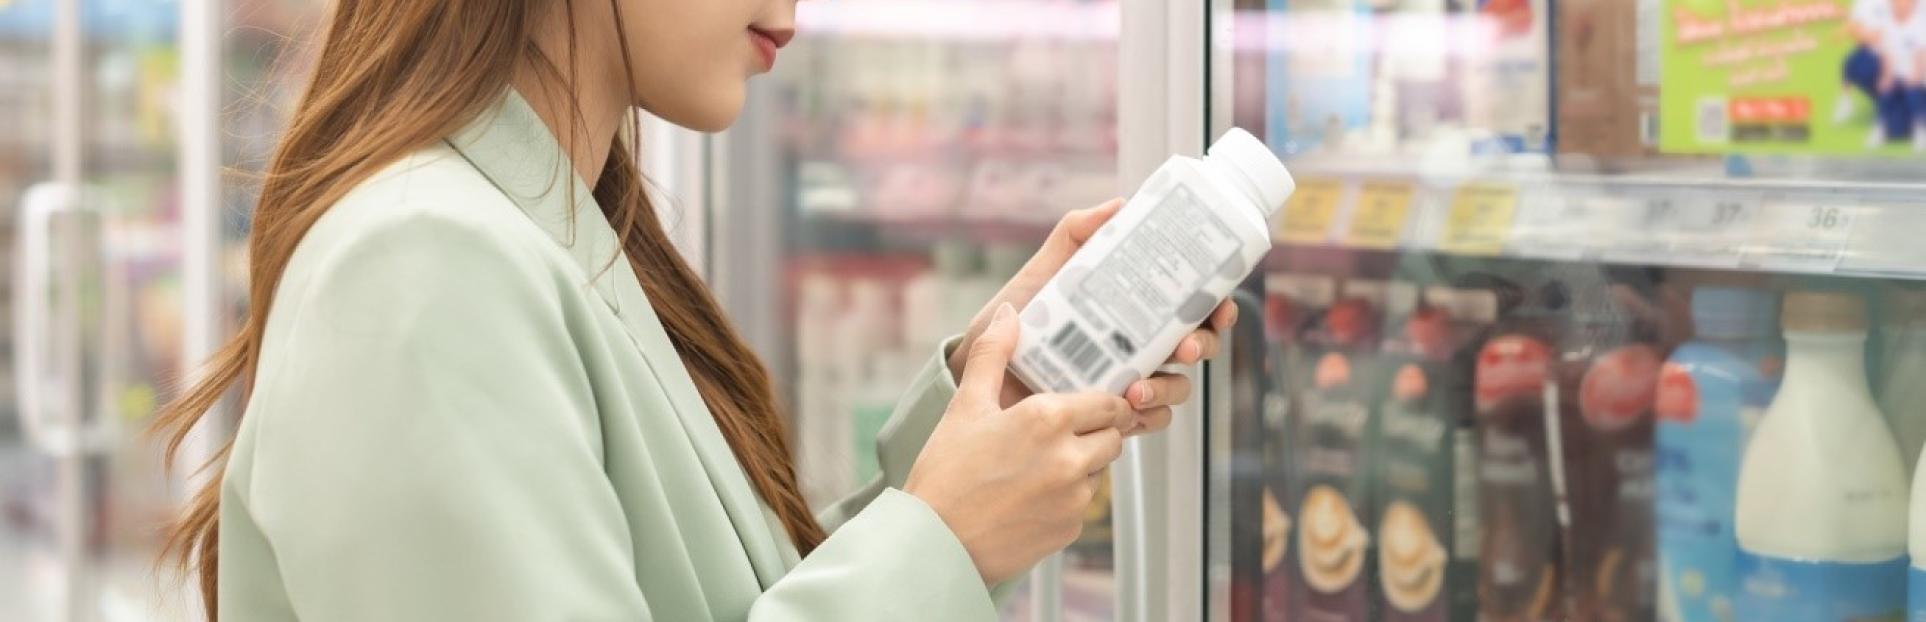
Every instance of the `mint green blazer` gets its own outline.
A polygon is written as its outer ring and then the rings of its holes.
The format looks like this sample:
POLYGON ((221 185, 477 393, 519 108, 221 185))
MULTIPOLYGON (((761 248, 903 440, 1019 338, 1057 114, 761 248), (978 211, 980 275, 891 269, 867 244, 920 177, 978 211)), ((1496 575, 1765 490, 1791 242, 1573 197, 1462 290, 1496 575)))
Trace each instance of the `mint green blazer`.
POLYGON ((754 621, 989 620, 997 616, 990 593, 955 535, 927 505, 898 488, 956 388, 940 354, 932 356, 877 442, 883 476, 820 517, 833 535, 803 560, 735 460, 639 284, 587 189, 530 106, 511 90, 494 110, 440 145, 426 148, 361 183, 329 210, 300 243, 275 295, 255 382, 221 486, 218 611, 223 621, 754 621))

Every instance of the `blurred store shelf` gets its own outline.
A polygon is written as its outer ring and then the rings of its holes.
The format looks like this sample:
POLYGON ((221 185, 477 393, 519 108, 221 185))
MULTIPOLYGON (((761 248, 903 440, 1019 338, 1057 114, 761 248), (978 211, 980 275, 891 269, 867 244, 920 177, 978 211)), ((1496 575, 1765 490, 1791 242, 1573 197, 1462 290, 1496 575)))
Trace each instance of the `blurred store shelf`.
POLYGON ((1442 171, 1380 166, 1344 166, 1327 164, 1300 169, 1301 192, 1293 198, 1274 237, 1281 243, 1377 250, 1429 251, 1449 254, 1810 274, 1882 275, 1926 279, 1926 253, 1911 234, 1926 225, 1925 183, 1833 182, 1732 178, 1695 174, 1690 168, 1646 174, 1600 175, 1534 171, 1527 166, 1442 171))
POLYGON ((835 36, 877 36, 908 39, 992 41, 1018 39, 1116 40, 1119 30, 1119 13, 1116 0, 1083 1, 1047 0, 930 0, 911 2, 896 0, 830 0, 798 4, 796 21, 808 33, 835 36))

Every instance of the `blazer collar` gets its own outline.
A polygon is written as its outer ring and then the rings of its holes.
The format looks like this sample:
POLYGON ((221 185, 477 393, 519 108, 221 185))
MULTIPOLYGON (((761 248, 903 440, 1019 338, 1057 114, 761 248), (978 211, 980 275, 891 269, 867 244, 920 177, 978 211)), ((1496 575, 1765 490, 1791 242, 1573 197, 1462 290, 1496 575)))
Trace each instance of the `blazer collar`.
POLYGON ((446 139, 448 144, 523 210, 525 214, 567 251, 590 278, 590 284, 613 310, 621 313, 621 297, 617 295, 616 279, 629 272, 615 234, 595 201, 592 191, 577 173, 557 140, 524 97, 511 87, 498 104, 446 139))
POLYGON ((698 451, 698 456, 746 551, 753 569, 765 589, 799 560, 794 549, 752 487, 727 444, 649 302, 603 213, 552 133, 521 94, 510 88, 496 107, 447 139, 448 144, 503 192, 574 258, 645 358, 698 451))

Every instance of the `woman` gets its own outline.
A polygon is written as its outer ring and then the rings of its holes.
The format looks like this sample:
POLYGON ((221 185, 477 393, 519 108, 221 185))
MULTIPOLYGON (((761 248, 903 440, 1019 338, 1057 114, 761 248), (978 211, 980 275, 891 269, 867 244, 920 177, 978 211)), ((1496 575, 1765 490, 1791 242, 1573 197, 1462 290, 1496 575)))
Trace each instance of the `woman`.
MULTIPOLYGON (((339 0, 325 29, 315 73, 269 168, 250 241, 253 299, 248 320, 189 393, 162 414, 175 444, 229 388, 240 387, 247 403, 220 477, 201 492, 174 532, 175 551, 197 572, 210 612, 229 620, 979 620, 994 616, 990 590, 1074 539, 1098 473, 1119 453, 1122 436, 1161 428, 1192 389, 1182 376, 1153 376, 1124 395, 1030 395, 1004 371, 1019 329, 1012 315, 1117 208, 1117 203, 1070 214, 984 313, 930 361, 878 442, 884 476, 818 519, 801 500, 768 376, 664 236, 631 158, 630 106, 698 130, 722 130, 740 111, 747 77, 767 70, 792 32, 793 0, 339 0)), ((1217 349, 1215 331, 1198 331, 1172 360, 1191 364, 1217 349)), ((1234 312, 1222 306, 1210 325, 1228 327, 1234 312)))

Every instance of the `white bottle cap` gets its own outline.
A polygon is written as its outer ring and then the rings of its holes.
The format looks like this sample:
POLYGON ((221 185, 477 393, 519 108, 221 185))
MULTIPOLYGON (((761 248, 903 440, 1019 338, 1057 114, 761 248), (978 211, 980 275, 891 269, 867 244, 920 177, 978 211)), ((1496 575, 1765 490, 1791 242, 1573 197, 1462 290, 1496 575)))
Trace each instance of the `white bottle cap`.
POLYGON ((1295 190, 1295 181, 1284 165, 1270 149, 1255 137, 1241 128, 1232 128, 1207 149, 1205 161, 1230 174, 1261 207, 1267 220, 1275 216, 1295 190))

